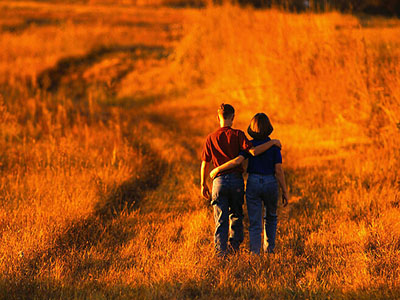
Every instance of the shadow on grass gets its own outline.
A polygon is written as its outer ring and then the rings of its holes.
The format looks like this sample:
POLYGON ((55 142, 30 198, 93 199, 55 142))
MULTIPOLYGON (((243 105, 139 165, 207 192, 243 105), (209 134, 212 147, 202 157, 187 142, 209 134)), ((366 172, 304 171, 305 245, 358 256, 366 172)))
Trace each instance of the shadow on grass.
MULTIPOLYGON (((28 29, 33 26, 37 27, 56 26, 64 25, 67 21, 71 21, 77 25, 90 25, 98 21, 98 15, 95 14, 91 15, 82 15, 60 16, 60 18, 46 18, 45 16, 41 17, 36 16, 24 19, 23 21, 16 24, 5 24, 1 26, 1 31, 5 32, 16 33, 20 33, 28 29)), ((167 32, 171 32, 180 25, 167 22, 159 22, 155 21, 149 22, 141 21, 119 20, 120 19, 115 20, 111 18, 110 20, 103 20, 104 23, 108 25, 115 26, 135 28, 147 28, 155 30, 161 30, 167 32)))
POLYGON ((48 92, 54 93, 62 91, 73 99, 79 99, 85 97, 90 83, 84 77, 84 72, 94 64, 117 55, 124 55, 117 71, 117 73, 110 82, 103 83, 109 86, 115 85, 133 69, 135 60, 151 58, 161 59, 166 58, 171 51, 161 46, 151 46, 138 44, 136 45, 126 45, 102 46, 94 49, 85 55, 79 56, 67 57, 60 59, 54 67, 45 70, 38 75, 37 81, 39 88, 48 92))
MULTIPOLYGON (((139 171, 140 177, 133 177, 115 188, 111 187, 111 192, 106 195, 99 193, 99 200, 95 205, 93 214, 87 217, 71 223, 64 232, 55 238, 53 243, 45 250, 35 253, 33 257, 22 259, 14 274, 6 278, 6 283, 3 290, 8 294, 10 299, 23 299, 35 294, 39 297, 56 298, 73 296, 84 299, 105 295, 114 298, 118 285, 114 287, 109 291, 100 286, 95 279, 108 272, 109 268, 116 263, 113 254, 118 247, 128 242, 134 237, 135 233, 127 228, 121 216, 138 208, 147 193, 157 189, 168 173, 169 165, 147 144, 132 135, 132 131, 123 133, 123 137, 133 141, 132 147, 140 149, 144 160, 143 169, 139 171), (43 278, 50 278, 54 276, 49 273, 54 269, 55 258, 69 273, 59 286, 45 282, 43 278), (92 249, 100 249, 106 255, 106 259, 94 259, 85 255, 92 249), (65 288, 65 284, 71 281, 77 283, 78 287, 65 288), (80 282, 87 282, 87 288, 82 288, 80 282)), ((158 125, 168 131, 190 137, 191 130, 173 116, 152 112, 141 114, 142 118, 158 125)), ((142 295, 142 291, 149 292, 141 288, 139 290, 126 287, 127 295, 142 295)), ((132 118, 127 128, 137 127, 138 118, 132 118)), ((119 265, 131 265, 129 261, 118 261, 119 265)), ((124 110, 124 114, 129 115, 130 110, 124 110)), ((190 151, 195 151, 192 144, 190 151)), ((198 292, 194 289, 194 296, 198 292)), ((101 182, 97 183, 102 186, 101 182)))
MULTIPOLYGON (((178 142, 190 153, 191 157, 196 158, 195 162, 197 165, 198 149, 198 145, 193 144, 193 137, 201 137, 205 135, 201 128, 193 128, 185 124, 188 124, 186 115, 178 115, 173 112, 165 114, 166 113, 148 113, 146 116, 152 123, 157 125, 170 132, 174 134, 178 142)), ((191 112, 195 111, 194 107, 191 112)))
POLYGON ((44 18, 27 18, 22 22, 17 24, 9 25, 3 25, 0 30, 13 33, 20 33, 25 30, 32 26, 42 27, 47 26, 58 26, 64 23, 64 21, 58 19, 44 18))
POLYGON ((154 284, 133 286, 117 284, 111 287, 95 281, 91 281, 83 286, 78 287, 71 284, 67 284, 56 281, 37 281, 29 284, 30 294, 22 297, 18 297, 5 293, 3 282, 0 281, 0 299, 109 299, 366 299, 398 299, 400 295, 400 287, 382 284, 368 288, 362 288, 349 291, 345 291, 338 289, 316 289, 311 287, 285 286, 266 288, 249 287, 241 286, 232 291, 232 288, 221 286, 216 286, 216 282, 210 282, 209 279, 203 279, 199 281, 188 280, 184 282, 161 282, 154 284))
POLYGON ((118 107, 124 109, 128 109, 141 108, 154 103, 161 98, 165 96, 163 95, 145 95, 141 97, 134 97, 136 98, 131 97, 113 98, 115 97, 108 98, 100 103, 100 104, 106 108, 109 107, 118 107))
POLYGON ((34 293, 36 289, 46 289, 46 285, 42 286, 41 279, 36 278, 49 271, 56 258, 61 260, 64 267, 78 280, 90 275, 91 264, 94 264, 97 272, 107 271, 113 260, 103 260, 95 262, 91 262, 81 257, 84 250, 88 250, 100 244, 111 254, 116 247, 128 241, 134 233, 124 229, 118 218, 123 213, 128 213, 137 208, 147 192, 157 188, 166 172, 168 164, 162 160, 147 146, 142 144, 141 150, 145 159, 145 169, 140 172, 141 176, 132 178, 112 189, 108 195, 100 195, 100 200, 95 206, 93 214, 83 219, 71 223, 64 232, 55 238, 53 243, 44 251, 35 253, 33 257, 22 259, 16 273, 5 279, 6 283, 3 289, 10 299, 22 299, 34 293))

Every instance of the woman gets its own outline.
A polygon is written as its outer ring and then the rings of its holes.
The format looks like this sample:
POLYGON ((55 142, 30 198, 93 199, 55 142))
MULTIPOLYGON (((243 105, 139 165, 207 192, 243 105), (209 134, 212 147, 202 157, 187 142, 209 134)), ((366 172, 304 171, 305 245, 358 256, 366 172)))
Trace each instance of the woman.
MULTIPOLYGON (((258 156, 252 156, 245 152, 241 152, 238 157, 214 169, 210 174, 213 179, 217 173, 240 165, 245 159, 249 158, 247 172, 249 173, 247 181, 246 196, 246 201, 250 224, 249 230, 250 240, 250 251, 256 254, 260 254, 261 243, 262 221, 262 207, 263 203, 266 210, 265 215, 265 231, 268 242, 268 246, 264 251, 268 253, 274 253, 277 222, 278 182, 282 190, 282 202, 285 207, 288 202, 288 196, 282 164, 282 159, 280 149, 274 146, 258 156)), ((252 142, 253 146, 257 146, 271 140, 268 136, 272 133, 273 128, 267 115, 263 113, 258 113, 253 117, 248 128, 249 135, 253 138, 252 142)))

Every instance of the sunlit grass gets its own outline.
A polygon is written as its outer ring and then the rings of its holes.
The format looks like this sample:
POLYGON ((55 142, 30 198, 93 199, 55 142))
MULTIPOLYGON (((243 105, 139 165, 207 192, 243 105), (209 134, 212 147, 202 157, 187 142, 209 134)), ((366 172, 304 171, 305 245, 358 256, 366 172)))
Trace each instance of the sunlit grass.
POLYGON ((211 7, 203 10, 129 7, 121 1, 122 6, 11 2, 0 4, 0 58, 0 297, 5 298, 83 299, 122 298, 222 298, 267 299, 276 298, 359 299, 400 297, 400 243, 399 141, 400 92, 400 38, 395 20, 368 22, 367 27, 355 17, 336 13, 295 15, 274 10, 258 11, 231 6, 211 7), (234 127, 245 129, 254 113, 264 111, 269 115, 275 128, 273 136, 283 142, 283 159, 292 200, 288 208, 279 208, 277 255, 256 257, 249 255, 247 234, 241 253, 222 261, 214 256, 212 208, 199 195, 199 156, 205 136, 217 128, 216 107, 221 102, 232 103, 237 111, 234 127))

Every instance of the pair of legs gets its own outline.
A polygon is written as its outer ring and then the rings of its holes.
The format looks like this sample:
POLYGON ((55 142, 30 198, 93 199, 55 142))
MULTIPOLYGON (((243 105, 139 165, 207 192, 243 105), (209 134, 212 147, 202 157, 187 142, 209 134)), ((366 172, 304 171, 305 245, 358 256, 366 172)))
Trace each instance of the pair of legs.
POLYGON ((262 222, 262 210, 263 203, 265 208, 265 226, 264 226, 267 239, 265 242, 264 248, 265 252, 274 253, 277 222, 278 184, 274 175, 269 175, 249 174, 247 182, 246 193, 246 201, 250 224, 249 228, 250 244, 250 251, 256 254, 260 254, 261 244, 262 222))
POLYGON ((242 175, 237 173, 222 175, 214 179, 212 191, 212 203, 214 211, 215 229, 214 242, 215 240, 215 247, 218 255, 223 256, 227 254, 228 242, 233 251, 237 251, 240 245, 243 241, 243 208, 242 208, 244 201, 244 183, 242 175))

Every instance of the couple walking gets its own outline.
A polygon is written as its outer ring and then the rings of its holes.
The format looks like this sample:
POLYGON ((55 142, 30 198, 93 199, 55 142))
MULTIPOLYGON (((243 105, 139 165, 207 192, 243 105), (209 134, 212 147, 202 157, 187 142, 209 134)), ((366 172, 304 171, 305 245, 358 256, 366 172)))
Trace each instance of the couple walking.
POLYGON ((250 252, 260 254, 261 244, 262 222, 263 203, 265 208, 265 232, 267 237, 268 245, 264 250, 269 253, 274 253, 276 229, 277 225, 278 182, 282 190, 282 202, 285 207, 288 202, 288 195, 282 166, 281 145, 279 140, 271 140, 269 136, 274 129, 265 113, 259 113, 254 116, 248 128, 248 133, 254 139, 249 142, 243 131, 231 128, 236 113, 232 105, 222 103, 218 110, 218 116, 220 128, 208 136, 201 155, 201 193, 205 198, 210 199, 214 210, 215 228, 214 240, 217 254, 224 257, 228 251, 237 251, 243 240, 243 223, 244 183, 242 175, 242 162, 248 158, 248 177, 246 189, 246 200, 249 219, 250 252), (212 192, 211 194, 206 181, 210 161, 216 168, 210 172, 210 177, 213 178, 212 192))

